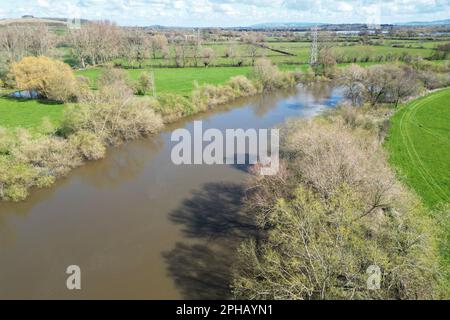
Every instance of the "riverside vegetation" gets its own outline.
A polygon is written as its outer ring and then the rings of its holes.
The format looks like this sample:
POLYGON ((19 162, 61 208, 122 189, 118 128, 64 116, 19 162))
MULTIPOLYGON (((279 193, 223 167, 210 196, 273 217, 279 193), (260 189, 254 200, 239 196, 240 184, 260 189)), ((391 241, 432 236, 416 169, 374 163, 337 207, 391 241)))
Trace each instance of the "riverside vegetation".
POLYGON ((29 188, 49 186, 59 177, 64 175, 87 160, 95 160, 103 157, 107 146, 115 145, 125 141, 154 134, 160 130, 164 124, 195 113, 207 110, 241 97, 246 97, 271 90, 292 87, 301 80, 299 72, 281 72, 269 61, 264 59, 256 61, 251 80, 244 76, 233 77, 223 85, 205 85, 196 87, 189 98, 175 94, 165 94, 156 99, 148 96, 138 96, 134 94, 145 94, 151 86, 151 79, 144 73, 136 83, 132 82, 125 71, 112 68, 105 69, 97 82, 98 90, 90 90, 88 80, 84 78, 76 78, 70 68, 62 63, 46 57, 27 57, 11 66, 8 81, 14 82, 16 87, 22 90, 36 91, 41 97, 67 103, 61 123, 55 127, 50 121, 45 121, 43 132, 32 132, 24 128, 2 129, 0 133, 0 199, 5 200, 19 201, 27 198, 29 188))
POLYGON ((444 201, 432 209, 424 205, 420 198, 400 181, 388 164, 388 157, 383 147, 383 143, 392 108, 379 105, 375 110, 369 105, 362 107, 343 106, 313 120, 294 120, 283 126, 281 141, 282 168, 276 176, 266 177, 256 175, 248 185, 245 201, 246 210, 258 227, 258 236, 247 240, 241 245, 235 266, 232 288, 235 297, 239 299, 441 299, 449 297, 449 258, 450 210, 449 203, 444 201), (368 269, 371 265, 381 269, 380 290, 367 290, 368 269))
MULTIPOLYGON (((425 168, 405 157, 404 147, 411 148, 399 138, 399 131, 405 131, 404 125, 409 125, 408 138, 415 129, 429 133, 424 139, 438 140, 445 145, 445 134, 449 129, 445 120, 449 111, 448 88, 407 105, 391 119, 400 102, 441 86, 448 86, 448 73, 435 73, 419 64, 411 66, 387 65, 362 68, 354 64, 341 71, 336 79, 344 87, 349 103, 311 120, 293 120, 282 127, 281 148, 282 168, 276 176, 266 177, 255 175, 249 183, 244 201, 246 210, 258 228, 258 237, 249 239, 240 246, 232 283, 233 295, 239 299, 440 299, 449 297, 450 262, 449 258, 450 211, 449 194, 445 192, 445 170, 441 172, 435 189, 424 189, 418 174, 425 168), (380 290, 367 290, 368 269, 372 266, 382 269, 380 290), (424 107, 428 101, 428 109, 421 112, 421 124, 398 122, 405 114, 416 113, 418 105, 424 107), (384 146, 386 140, 395 168, 404 168, 409 174, 405 180, 390 167, 384 146), (428 117, 437 120, 440 126, 433 125, 431 133, 425 121, 428 117), (410 189, 404 185, 404 181, 410 186, 419 188, 410 189), (439 198, 434 197, 437 191, 442 192, 439 198), (394 127, 390 130, 391 121, 394 127)), ((436 172, 447 163, 441 149, 431 151, 424 144, 415 154, 413 160, 421 159, 418 152, 430 152, 436 155, 436 172)))

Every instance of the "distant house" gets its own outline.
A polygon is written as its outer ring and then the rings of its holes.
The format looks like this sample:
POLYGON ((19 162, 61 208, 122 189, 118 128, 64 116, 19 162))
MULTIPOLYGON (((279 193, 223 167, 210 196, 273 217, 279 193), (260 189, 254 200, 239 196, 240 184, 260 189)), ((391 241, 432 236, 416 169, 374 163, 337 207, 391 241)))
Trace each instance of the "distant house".
POLYGON ((32 15, 25 15, 21 17, 24 19, 34 18, 34 16, 32 15))

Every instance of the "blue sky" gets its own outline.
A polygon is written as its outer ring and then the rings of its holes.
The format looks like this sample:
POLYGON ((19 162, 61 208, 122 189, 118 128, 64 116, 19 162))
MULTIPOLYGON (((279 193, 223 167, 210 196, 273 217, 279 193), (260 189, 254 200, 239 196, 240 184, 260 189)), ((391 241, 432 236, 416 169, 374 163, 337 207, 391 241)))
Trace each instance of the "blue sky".
POLYGON ((320 22, 331 23, 354 22, 376 22, 387 23, 413 21, 437 20, 450 18, 450 0, 392 0, 388 1, 370 0, 240 0, 14 0, 0 0, 0 18, 14 18, 29 14, 40 17, 79 17, 91 19, 106 19, 115 21, 122 25, 150 25, 157 24, 171 26, 244 26, 265 22, 320 22))

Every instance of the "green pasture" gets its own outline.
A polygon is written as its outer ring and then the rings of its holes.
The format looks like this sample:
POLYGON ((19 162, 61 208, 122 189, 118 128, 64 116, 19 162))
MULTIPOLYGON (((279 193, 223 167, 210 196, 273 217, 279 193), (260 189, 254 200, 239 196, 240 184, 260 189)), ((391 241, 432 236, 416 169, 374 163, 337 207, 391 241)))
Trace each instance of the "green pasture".
POLYGON ((444 89, 420 99, 413 101, 402 108, 391 120, 392 127, 386 145, 390 155, 390 161, 397 169, 399 174, 409 186, 413 188, 422 198, 424 202, 430 206, 434 206, 440 203, 450 203, 450 89, 444 89))

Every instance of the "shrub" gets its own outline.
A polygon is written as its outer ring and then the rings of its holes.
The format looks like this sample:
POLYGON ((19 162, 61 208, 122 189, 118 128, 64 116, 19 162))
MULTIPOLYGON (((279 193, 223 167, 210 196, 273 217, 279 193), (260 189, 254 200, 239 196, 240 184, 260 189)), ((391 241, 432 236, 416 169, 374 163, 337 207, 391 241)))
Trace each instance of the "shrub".
POLYGON ((145 95, 152 89, 154 85, 153 83, 153 79, 149 73, 145 72, 143 72, 140 76, 136 84, 136 93, 140 95, 145 95))
POLYGON ((309 68, 303 73, 301 82, 307 84, 311 83, 315 81, 315 74, 312 69, 309 68))
POLYGON ((106 150, 105 146, 99 138, 94 133, 86 131, 79 131, 69 137, 69 144, 78 151, 79 154, 86 160, 97 160, 103 158, 105 154, 106 150))
POLYGON ((24 90, 35 91, 45 98, 60 101, 69 101, 74 99, 77 91, 77 83, 70 66, 62 62, 50 59, 51 58, 40 56, 42 57, 27 57, 16 63, 13 63, 10 69, 9 77, 13 79, 16 83, 17 88, 24 90))
POLYGON ((163 117, 165 123, 172 122, 182 117, 187 116, 193 114, 196 110, 192 102, 186 98, 182 96, 174 94, 163 94, 158 96, 158 102, 160 103, 154 105, 154 109, 163 117))
POLYGON ((304 76, 301 70, 295 70, 292 74, 292 75, 294 78, 294 80, 296 84, 302 82, 302 81, 304 77, 304 76))
POLYGON ((260 86, 262 91, 269 91, 275 89, 283 89, 295 86, 299 81, 300 74, 296 73, 288 72, 280 72, 277 66, 273 64, 270 60, 266 59, 258 59, 255 64, 253 71, 253 74, 257 82, 257 87, 260 86))
POLYGON ((10 131, 0 137, 0 148, 2 149, 0 155, 0 199, 4 200, 19 201, 24 200, 28 194, 28 189, 32 187, 43 187, 51 185, 55 180, 56 177, 64 175, 71 169, 81 164, 81 159, 75 149, 71 147, 65 139, 48 136, 34 138, 24 129, 10 131))
POLYGON ((4 200, 17 201, 24 200, 28 194, 28 188, 34 185, 34 180, 39 174, 38 169, 34 168, 30 165, 16 160, 13 157, 9 156, 0 155, 0 199, 4 200))
POLYGON ((249 79, 244 76, 235 76, 230 79, 227 83, 227 85, 231 87, 238 97, 239 96, 243 97, 246 96, 252 96, 256 94, 257 90, 254 85, 249 79))
POLYGON ((290 88, 296 85, 297 83, 296 79, 293 73, 289 72, 279 72, 276 77, 275 80, 274 84, 275 88, 280 89, 285 89, 290 88))
POLYGON ((136 98, 131 100, 124 110, 118 114, 117 121, 113 125, 114 135, 119 137, 122 140, 130 140, 156 133, 162 129, 163 123, 161 116, 155 113, 154 109, 152 107, 154 102, 152 98, 136 98))
POLYGON ((153 98, 132 98, 120 99, 120 97, 115 97, 109 101, 99 101, 93 104, 80 104, 68 106, 63 121, 63 131, 66 136, 79 131, 87 131, 92 133, 100 139, 106 144, 114 145, 124 141, 155 133, 161 129, 162 125, 162 121, 161 116, 155 113, 154 106, 155 104, 153 98))
POLYGON ((450 82, 449 80, 449 76, 445 74, 440 74, 427 70, 422 70, 418 72, 418 77, 427 89, 432 90, 447 86, 448 86, 450 82))
POLYGON ((115 68, 107 67, 109 68, 104 68, 102 72, 97 80, 97 86, 100 90, 101 89, 105 87, 109 87, 113 85, 118 82, 119 82, 130 87, 132 87, 131 81, 128 74, 125 70, 115 68))
POLYGON ((325 196, 330 196, 335 189, 345 184, 354 190, 368 203, 374 203, 369 206, 377 206, 377 202, 390 203, 392 199, 383 198, 395 196, 394 177, 384 159, 385 155, 375 136, 360 130, 355 134, 338 123, 334 124, 323 124, 316 121, 310 121, 301 123, 301 129, 296 129, 300 124, 290 124, 293 128, 283 142, 284 152, 292 162, 305 183, 325 196))
POLYGON ((255 63, 253 71, 256 80, 260 82, 264 91, 271 90, 275 88, 275 82, 279 72, 277 67, 271 61, 267 59, 258 59, 255 63))
POLYGON ((20 146, 12 151, 12 154, 17 161, 30 164, 35 168, 41 169, 40 172, 47 176, 52 176, 57 177, 66 175, 71 169, 81 165, 81 159, 75 149, 64 138, 46 136, 38 139, 28 139, 22 142, 20 146))
POLYGON ((237 97, 231 86, 227 85, 216 86, 207 84, 200 87, 193 92, 192 96, 192 100, 194 104, 198 110, 205 110, 213 108, 219 105, 224 104, 231 101, 237 97))

